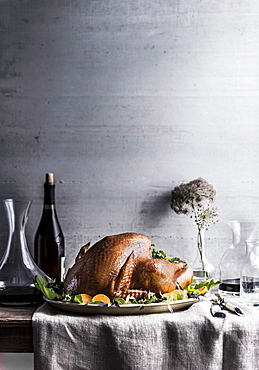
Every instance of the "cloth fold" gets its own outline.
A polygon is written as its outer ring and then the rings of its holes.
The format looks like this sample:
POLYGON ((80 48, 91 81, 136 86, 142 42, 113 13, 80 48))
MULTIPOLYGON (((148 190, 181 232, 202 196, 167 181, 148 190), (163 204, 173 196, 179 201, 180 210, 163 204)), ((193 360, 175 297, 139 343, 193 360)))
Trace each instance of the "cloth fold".
POLYGON ((131 315, 126 316, 94 315, 82 315, 67 313, 53 307, 46 303, 37 309, 33 317, 34 350, 35 370, 75 370, 79 369, 90 370, 170 370, 174 369, 181 370, 215 370, 219 369, 230 370, 234 369, 251 370, 259 369, 258 363, 259 355, 259 320, 258 309, 245 308, 246 316, 240 317, 228 312, 225 319, 211 317, 210 312, 210 301, 203 301, 194 304, 187 309, 170 313, 131 315))

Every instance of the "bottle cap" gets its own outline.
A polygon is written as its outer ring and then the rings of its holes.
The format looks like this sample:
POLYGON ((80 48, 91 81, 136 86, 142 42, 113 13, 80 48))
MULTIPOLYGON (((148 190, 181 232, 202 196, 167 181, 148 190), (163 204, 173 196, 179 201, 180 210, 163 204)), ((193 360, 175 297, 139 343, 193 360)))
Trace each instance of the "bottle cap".
POLYGON ((54 174, 52 173, 47 173, 46 176, 46 183, 50 185, 53 185, 54 183, 54 174))

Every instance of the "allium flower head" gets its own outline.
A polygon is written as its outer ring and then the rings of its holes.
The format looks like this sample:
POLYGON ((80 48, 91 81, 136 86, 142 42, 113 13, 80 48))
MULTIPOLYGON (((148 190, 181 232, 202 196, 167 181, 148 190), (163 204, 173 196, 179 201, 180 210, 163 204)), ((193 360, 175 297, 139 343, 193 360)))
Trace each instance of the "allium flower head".
POLYGON ((216 192, 212 185, 202 178, 200 177, 188 183, 184 183, 180 185, 175 187, 172 191, 171 203, 170 205, 173 210, 178 214, 187 214, 194 215, 196 225, 200 228, 207 227, 209 226, 211 222, 215 223, 214 219, 217 215, 215 208, 210 208, 210 202, 214 201, 216 194, 216 192), (204 205, 204 201, 207 201, 206 208, 204 205))

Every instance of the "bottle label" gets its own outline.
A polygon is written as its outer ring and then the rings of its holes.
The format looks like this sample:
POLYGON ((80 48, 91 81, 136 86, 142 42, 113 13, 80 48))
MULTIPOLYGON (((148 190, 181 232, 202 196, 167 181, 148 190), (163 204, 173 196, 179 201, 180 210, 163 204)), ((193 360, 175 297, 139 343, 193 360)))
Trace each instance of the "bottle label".
POLYGON ((61 276, 60 274, 61 278, 61 282, 63 282, 65 278, 65 257, 61 257, 61 276))
POLYGON ((55 205, 54 204, 46 205, 45 203, 44 208, 46 210, 48 210, 55 209, 55 205))

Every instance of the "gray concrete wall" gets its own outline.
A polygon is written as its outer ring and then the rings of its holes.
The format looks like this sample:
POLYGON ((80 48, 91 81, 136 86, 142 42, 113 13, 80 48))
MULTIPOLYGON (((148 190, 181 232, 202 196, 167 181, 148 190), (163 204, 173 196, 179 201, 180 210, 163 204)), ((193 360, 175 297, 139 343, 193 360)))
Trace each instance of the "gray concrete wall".
MULTIPOLYGON (((219 211, 220 222, 206 233, 208 257, 217 264, 222 253, 230 243, 231 233, 226 223, 229 219, 259 220, 259 173, 257 168, 259 155, 259 3, 255 0, 246 1, 228 0, 137 0, 60 1, 56 0, 0 0, 0 198, 24 198, 33 200, 26 231, 30 248, 41 214, 43 198, 44 173, 54 171, 57 184, 56 197, 58 214, 67 242, 67 266, 71 265, 80 246, 89 240, 93 242, 106 235, 128 231, 141 232, 151 237, 157 248, 191 261, 196 253, 195 239, 196 229, 188 217, 175 215, 169 206, 171 189, 178 184, 201 176, 214 185, 217 192, 216 205, 219 211)), ((1 251, 5 246, 7 222, 1 206, 0 217, 1 251)))

